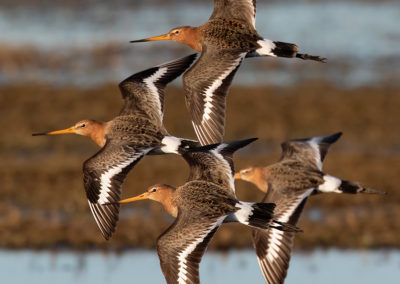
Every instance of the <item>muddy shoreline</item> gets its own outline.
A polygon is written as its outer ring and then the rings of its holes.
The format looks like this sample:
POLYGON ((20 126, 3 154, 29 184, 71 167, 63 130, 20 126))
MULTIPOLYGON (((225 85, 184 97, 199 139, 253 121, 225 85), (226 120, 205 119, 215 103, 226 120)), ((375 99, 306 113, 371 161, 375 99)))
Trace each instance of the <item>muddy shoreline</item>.
MULTIPOLYGON (((332 194, 313 197, 306 206, 299 225, 305 231, 296 238, 296 249, 305 249, 334 247, 345 248, 367 248, 400 247, 400 206, 400 193, 398 186, 400 167, 400 134, 398 127, 400 120, 400 89, 393 87, 364 87, 342 90, 326 82, 309 81, 289 88, 267 86, 250 88, 232 87, 228 100, 226 140, 259 137, 259 141, 250 147, 238 153, 235 159, 237 169, 252 165, 266 165, 280 159, 280 143, 286 139, 328 134, 343 130, 344 135, 331 149, 327 156, 324 168, 330 174, 361 182, 365 185, 387 191, 387 196, 341 196, 332 194)), ((0 248, 69 248, 81 250, 95 249, 154 248, 157 237, 173 220, 165 214, 160 205, 146 201, 123 207, 116 233, 110 241, 103 240, 91 216, 84 193, 81 168, 83 162, 97 151, 97 146, 86 138, 72 135, 56 137, 32 137, 31 133, 68 127, 77 121, 86 118, 105 120, 112 118, 119 110, 121 101, 116 83, 86 89, 30 84, 0 88, 0 126, 3 131, 0 137, 0 236, 0 248)), ((151 184, 162 182, 178 185, 186 180, 188 173, 187 165, 178 157, 170 155, 145 157, 128 176, 123 188, 123 198, 143 192, 151 184)), ((171 134, 191 138, 195 137, 189 122, 181 88, 169 87, 166 94, 165 124, 171 134)), ((229 224, 220 229, 211 243, 211 249, 249 248, 251 244, 251 230, 235 224, 229 224)), ((264 196, 251 185, 244 182, 236 182, 238 198, 249 201, 259 200, 264 196)))

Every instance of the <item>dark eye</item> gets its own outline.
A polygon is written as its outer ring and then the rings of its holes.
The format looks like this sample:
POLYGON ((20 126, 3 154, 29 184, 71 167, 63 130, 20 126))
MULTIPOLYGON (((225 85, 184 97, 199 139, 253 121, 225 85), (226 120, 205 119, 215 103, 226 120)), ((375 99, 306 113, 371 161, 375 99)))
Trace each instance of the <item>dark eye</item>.
POLYGON ((175 30, 174 33, 175 34, 179 34, 181 32, 179 30, 175 30))
POLYGON ((86 124, 85 123, 81 124, 80 128, 81 127, 82 128, 86 127, 86 124))
POLYGON ((251 171, 248 169, 241 171, 242 174, 247 174, 251 171))
POLYGON ((156 192, 157 190, 158 189, 154 188, 150 191, 152 192, 156 192))

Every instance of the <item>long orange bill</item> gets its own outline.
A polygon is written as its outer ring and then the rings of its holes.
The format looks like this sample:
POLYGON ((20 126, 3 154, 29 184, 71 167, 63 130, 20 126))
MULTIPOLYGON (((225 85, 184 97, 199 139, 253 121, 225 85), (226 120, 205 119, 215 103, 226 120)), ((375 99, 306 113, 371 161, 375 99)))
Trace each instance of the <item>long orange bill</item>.
POLYGON ((168 33, 166 34, 165 34, 158 36, 148 38, 137 40, 130 41, 130 43, 145 42, 151 41, 168 40, 170 39, 170 34, 168 33))
POLYGON ((234 178, 235 180, 240 179, 241 179, 241 177, 240 172, 239 172, 235 174, 234 178))
POLYGON ((54 131, 42 133, 35 133, 31 135, 33 136, 50 135, 66 134, 71 133, 75 133, 75 129, 72 125, 72 127, 66 129, 54 131))
POLYGON ((148 193, 146 193, 148 192, 144 193, 135 197, 130 198, 121 200, 120 199, 119 203, 128 203, 140 200, 148 199, 148 193))

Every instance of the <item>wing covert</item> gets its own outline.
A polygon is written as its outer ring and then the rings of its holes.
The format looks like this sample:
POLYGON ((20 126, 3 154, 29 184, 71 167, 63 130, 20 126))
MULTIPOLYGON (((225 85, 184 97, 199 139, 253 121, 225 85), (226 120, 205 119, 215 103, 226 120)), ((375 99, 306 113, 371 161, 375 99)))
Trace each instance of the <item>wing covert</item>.
POLYGON ((255 28, 256 4, 256 0, 214 0, 214 9, 210 19, 219 18, 232 18, 236 19, 241 20, 250 24, 255 28))

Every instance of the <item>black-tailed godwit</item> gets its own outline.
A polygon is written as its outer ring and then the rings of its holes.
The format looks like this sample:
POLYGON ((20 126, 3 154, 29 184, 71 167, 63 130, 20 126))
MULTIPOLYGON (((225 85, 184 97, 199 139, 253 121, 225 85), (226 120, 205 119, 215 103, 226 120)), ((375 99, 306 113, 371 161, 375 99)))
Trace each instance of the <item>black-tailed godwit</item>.
POLYGON ((84 120, 67 129, 43 133, 37 133, 32 135, 49 135, 73 133, 89 137, 102 148, 93 156, 83 163, 84 185, 89 205, 97 224, 105 238, 109 239, 114 231, 118 220, 119 208, 118 202, 121 194, 121 186, 126 176, 136 163, 147 154, 178 153, 180 147, 188 147, 199 144, 193 141, 170 136, 163 125, 164 90, 167 84, 183 73, 195 60, 196 55, 194 54, 135 74, 122 81, 119 85, 124 103, 118 116, 107 122, 101 122, 90 120, 84 120), (110 202, 115 202, 111 205, 103 205, 110 202))
MULTIPOLYGON (((331 144, 337 141, 342 133, 337 133, 329 136, 292 140, 282 143, 282 156, 279 162, 266 167, 252 167, 242 170, 235 175, 235 179, 245 180, 254 184, 266 194, 262 202, 276 202, 275 215, 280 222, 287 222, 295 226, 298 220, 308 197, 312 194, 327 192, 356 194, 357 193, 385 194, 381 191, 362 187, 360 184, 334 177, 322 172, 323 161, 331 144)), ((256 251, 259 264, 266 282, 270 284, 283 283, 287 273, 294 240, 294 233, 274 230, 262 230, 254 229, 253 234, 253 243, 256 251)))
POLYGON ((159 36, 138 40, 131 42, 140 42, 162 40, 171 40, 183 43, 202 53, 196 64, 185 73, 183 80, 186 102, 197 137, 202 145, 222 142, 224 133, 226 96, 230 85, 234 76, 242 61, 246 57, 270 56, 277 57, 294 57, 319 61, 325 61, 325 58, 298 53, 297 45, 262 38, 257 32, 255 28, 256 0, 214 0, 214 11, 206 23, 198 27, 185 26, 172 29, 169 33, 159 36))

